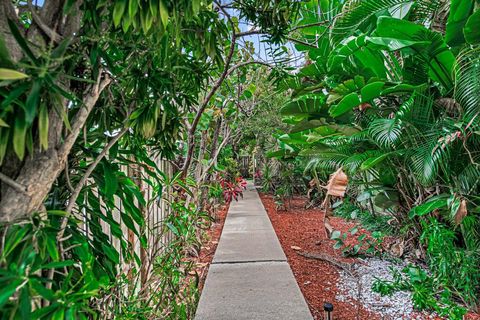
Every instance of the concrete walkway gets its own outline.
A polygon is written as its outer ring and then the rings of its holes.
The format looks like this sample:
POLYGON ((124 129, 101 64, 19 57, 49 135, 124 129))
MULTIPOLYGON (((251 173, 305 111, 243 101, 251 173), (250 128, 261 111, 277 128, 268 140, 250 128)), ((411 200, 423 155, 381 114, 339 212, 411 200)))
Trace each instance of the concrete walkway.
POLYGON ((309 309, 299 288, 258 194, 250 182, 244 194, 244 199, 231 203, 222 234, 212 263, 209 269, 205 285, 199 303, 195 320, 210 320, 217 319, 228 320, 247 319, 278 320, 282 319, 303 320, 312 319, 309 309))

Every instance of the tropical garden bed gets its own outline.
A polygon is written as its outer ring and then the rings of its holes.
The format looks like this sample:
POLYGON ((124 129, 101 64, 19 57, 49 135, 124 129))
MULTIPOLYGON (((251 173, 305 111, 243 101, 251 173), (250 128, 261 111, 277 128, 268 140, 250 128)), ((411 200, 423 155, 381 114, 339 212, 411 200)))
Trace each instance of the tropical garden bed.
MULTIPOLYGON (((326 302, 333 303, 335 319, 446 319, 433 313, 414 311, 411 294, 407 292, 401 292, 392 297, 385 297, 371 289, 377 279, 391 279, 392 268, 399 271, 407 265, 406 261, 395 260, 390 256, 365 257, 359 258, 345 257, 341 249, 334 249, 335 241, 326 237, 322 227, 324 212, 317 208, 304 209, 308 199, 304 197, 297 197, 291 200, 290 206, 285 210, 279 209, 272 195, 261 194, 261 198, 276 232, 300 288, 315 319, 323 319, 324 315, 323 307, 326 302), (352 270, 347 268, 353 266, 352 270)), ((354 228, 359 228, 358 235, 366 234, 370 236, 370 232, 361 228, 361 224, 357 221, 348 221, 340 217, 333 217, 331 222, 335 229, 344 233, 348 233, 354 228)), ((359 242, 351 238, 345 241, 345 245, 354 246, 359 242)), ((465 319, 480 319, 480 314, 469 313, 465 319)), ((389 243, 383 243, 382 247, 388 247, 389 243)), ((395 240, 391 238, 387 240, 391 243, 395 240)))

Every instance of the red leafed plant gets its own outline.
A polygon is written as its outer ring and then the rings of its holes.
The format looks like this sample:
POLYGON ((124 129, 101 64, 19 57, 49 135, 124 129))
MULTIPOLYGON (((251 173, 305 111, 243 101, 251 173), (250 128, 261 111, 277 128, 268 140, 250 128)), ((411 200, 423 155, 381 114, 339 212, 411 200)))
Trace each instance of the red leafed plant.
POLYGON ((220 184, 222 188, 223 192, 224 199, 226 203, 230 203, 233 199, 236 201, 238 201, 239 196, 243 198, 243 192, 246 188, 247 184, 246 180, 241 177, 237 177, 234 181, 230 181, 224 178, 220 178, 220 184))

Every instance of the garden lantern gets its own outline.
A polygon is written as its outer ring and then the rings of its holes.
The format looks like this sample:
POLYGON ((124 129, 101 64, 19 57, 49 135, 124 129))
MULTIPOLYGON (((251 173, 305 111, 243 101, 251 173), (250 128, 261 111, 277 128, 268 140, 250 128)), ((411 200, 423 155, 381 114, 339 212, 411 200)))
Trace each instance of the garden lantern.
POLYGON ((325 304, 324 302, 324 319, 327 320, 332 320, 333 318, 333 305, 330 303, 326 302, 325 304))

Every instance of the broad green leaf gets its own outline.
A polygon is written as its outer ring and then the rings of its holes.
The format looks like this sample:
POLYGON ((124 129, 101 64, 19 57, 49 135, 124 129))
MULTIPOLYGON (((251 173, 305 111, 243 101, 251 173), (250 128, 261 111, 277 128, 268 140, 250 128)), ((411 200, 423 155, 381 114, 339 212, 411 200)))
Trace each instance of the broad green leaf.
POLYGON ((417 85, 418 86, 408 84, 400 83, 402 84, 395 85, 391 87, 384 89, 378 96, 385 95, 396 93, 405 93, 412 92, 418 90, 423 90, 426 86, 425 84, 417 85))
POLYGON ((10 30, 15 39, 21 48, 24 52, 30 59, 33 62, 38 66, 39 64, 38 60, 30 49, 24 37, 18 29, 16 23, 9 19, 8 18, 8 22, 10 30))
POLYGON ((0 68, 0 80, 16 80, 28 78, 29 76, 21 72, 14 70, 10 69, 0 68))
POLYGON ((65 319, 65 309, 62 308, 64 307, 60 307, 60 308, 56 310, 53 314, 51 319, 54 320, 61 320, 65 319))
POLYGON ((464 29, 464 33, 466 41, 470 44, 473 45, 480 43, 480 10, 477 10, 474 14, 470 16, 470 17, 466 23, 464 29))
POLYGON ((327 116, 327 108, 325 104, 326 98, 324 94, 306 94, 296 99, 291 101, 284 106, 280 109, 280 113, 285 116, 290 115, 304 115, 327 116))
POLYGON ((27 286, 23 286, 20 293, 19 303, 21 319, 24 320, 28 320, 32 319, 31 314, 31 310, 32 304, 31 302, 32 298, 29 293, 29 290, 27 286))
POLYGON ((301 156, 313 156, 321 154, 327 152, 332 152, 333 150, 329 147, 325 145, 315 145, 309 148, 306 148, 300 151, 298 155, 301 156))
POLYGON ((172 231, 173 234, 179 236, 180 234, 178 230, 172 223, 168 222, 167 221, 166 225, 168 229, 172 231))
POLYGON ((139 7, 139 3, 138 0, 129 0, 128 9, 128 14, 132 20, 134 18, 137 12, 139 7))
POLYGON ((148 10, 143 10, 140 15, 141 20, 142 28, 145 34, 149 33, 148 32, 151 28, 153 24, 154 19, 150 11, 148 10))
POLYGON ((21 83, 16 86, 10 91, 8 95, 1 103, 1 107, 4 108, 8 107, 11 104, 15 101, 19 101, 15 99, 20 97, 30 86, 30 84, 25 82, 26 83, 21 83))
POLYGON ((46 248, 49 254, 53 261, 58 261, 60 257, 59 258, 59 253, 57 249, 56 239, 57 238, 48 236, 45 239, 46 248))
POLYGON ((27 98, 25 108, 26 120, 27 124, 31 124, 33 121, 37 112, 37 107, 40 97, 40 93, 42 86, 42 82, 41 80, 37 80, 33 82, 33 84, 32 88, 27 98))
POLYGON ((67 37, 61 41, 57 47, 53 50, 51 54, 51 58, 55 59, 59 59, 63 57, 72 39, 71 37, 67 37))
POLYGON ((1 128, 0 126, 0 164, 2 163, 6 153, 7 147, 9 143, 9 139, 11 131, 10 129, 6 128, 1 128))
POLYGON ((437 209, 439 209, 447 206, 448 197, 444 195, 442 195, 430 199, 426 202, 411 209, 409 213, 409 217, 411 218, 415 216, 422 216, 427 214, 437 209))
POLYGON ((299 145, 297 144, 303 145, 308 144, 307 141, 306 135, 300 132, 296 132, 298 133, 284 134, 278 137, 278 140, 288 144, 291 145, 299 145))
POLYGON ((299 132, 316 128, 324 125, 324 121, 318 120, 305 120, 307 119, 303 120, 294 126, 290 131, 290 133, 295 133, 299 132))
POLYGON ((381 91, 384 87, 385 86, 385 82, 379 81, 377 82, 373 82, 366 85, 361 89, 361 98, 362 102, 365 102, 373 100, 373 99, 378 97, 381 91))
POLYGON ((163 26, 166 27, 168 23, 169 15, 169 13, 166 5, 165 0, 160 0, 160 7, 159 5, 160 15, 161 21, 163 26))
POLYGON ((106 197, 110 198, 114 195, 118 188, 118 180, 114 170, 107 164, 103 163, 103 167, 105 183, 105 189, 104 191, 106 195, 106 197))
POLYGON ((6 257, 18 246, 18 244, 24 240, 25 236, 30 229, 31 228, 25 227, 23 228, 18 228, 13 234, 9 233, 4 246, 2 254, 5 258, 6 257))
POLYGON ((416 41, 386 37, 368 37, 367 40, 369 42, 383 47, 391 51, 403 50, 410 47, 414 47, 418 50, 421 50, 432 43, 429 41, 416 41))
POLYGON ((331 239, 339 239, 341 236, 341 232, 337 230, 333 231, 331 235, 331 239))
POLYGON ((424 60, 424 63, 428 64, 429 68, 429 74, 432 79, 442 84, 446 91, 450 90, 453 85, 452 76, 452 72, 455 61, 455 57, 445 42, 441 34, 430 30, 422 25, 408 21, 382 16, 377 21, 377 25, 376 34, 383 37, 388 37, 403 40, 415 41, 419 39, 429 40, 431 44, 421 50, 417 50, 416 56, 424 60))
POLYGON ((120 262, 120 258, 119 254, 114 248, 109 245, 105 244, 102 244, 102 248, 104 252, 108 257, 108 258, 116 264, 117 264, 120 262))
POLYGON ((341 240, 337 239, 338 241, 334 244, 333 248, 337 250, 341 248, 342 248, 342 247, 344 244, 341 240))
POLYGON ((367 41, 368 37, 365 35, 361 35, 350 39, 345 43, 341 43, 330 55, 328 59, 328 70, 331 72, 356 72, 360 70, 362 71, 364 76, 371 77, 375 76, 382 79, 386 79, 386 71, 384 57, 380 50, 376 50, 369 47, 370 42, 367 41))
POLYGON ((66 260, 62 261, 57 261, 46 264, 39 267, 39 269, 54 269, 66 267, 74 265, 75 262, 72 260, 66 260))
POLYGON ((8 127, 6 128, 10 127, 4 120, 0 118, 0 127, 8 127))
POLYGON ((342 83, 338 85, 332 90, 329 93, 327 101, 327 104, 332 104, 337 101, 341 99, 345 96, 349 94, 349 93, 356 92, 361 88, 365 86, 365 79, 362 77, 357 75, 352 79, 347 80, 342 83))
POLYGON ((361 104, 361 102, 357 93, 351 93, 346 96, 336 105, 335 105, 330 108, 329 113, 332 117, 337 117, 345 113, 350 111, 361 104))
MULTIPOLYGON (((464 32, 464 27, 468 19, 472 12, 474 4, 473 0, 451 0, 450 5, 450 11, 447 22, 446 26, 445 39, 446 43, 452 47, 462 45, 465 41, 464 32)), ((478 30, 478 23, 477 28, 478 30)))
POLYGON ((54 298, 54 294, 52 290, 46 288, 41 282, 36 279, 31 279, 30 278, 29 283, 33 290, 44 298, 50 301, 54 298))
POLYGON ((392 155, 394 153, 392 152, 388 153, 386 153, 379 156, 370 158, 364 161, 361 166, 360 169, 361 170, 368 170, 380 163, 388 157, 392 155))

